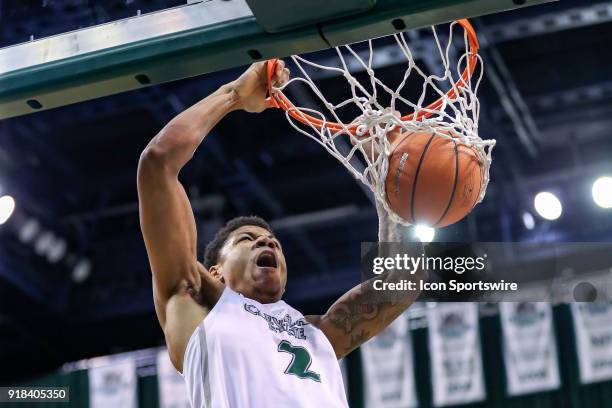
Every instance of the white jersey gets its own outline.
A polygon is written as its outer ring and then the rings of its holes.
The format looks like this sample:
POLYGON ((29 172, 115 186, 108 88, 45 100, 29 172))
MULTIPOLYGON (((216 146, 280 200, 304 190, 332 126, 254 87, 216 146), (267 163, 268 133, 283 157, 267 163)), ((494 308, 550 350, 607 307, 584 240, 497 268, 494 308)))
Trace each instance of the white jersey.
POLYGON ((331 344, 321 330, 308 323, 302 314, 281 300, 270 304, 263 304, 243 296, 226 287, 218 302, 194 332, 187 345, 183 366, 183 372, 193 408, 275 408, 280 407, 303 408, 348 408, 340 367, 331 344))

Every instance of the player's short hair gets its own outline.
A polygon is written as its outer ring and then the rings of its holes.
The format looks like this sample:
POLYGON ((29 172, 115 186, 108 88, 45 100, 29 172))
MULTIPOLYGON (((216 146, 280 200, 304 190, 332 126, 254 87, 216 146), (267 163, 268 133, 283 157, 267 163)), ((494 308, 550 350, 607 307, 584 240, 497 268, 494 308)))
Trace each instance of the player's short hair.
POLYGON ((273 232, 269 224, 263 219, 257 216, 239 216, 230 220, 217 232, 212 240, 207 245, 204 252, 204 265, 207 269, 217 264, 219 260, 221 250, 231 233, 237 229, 245 225, 261 227, 271 232, 273 232))

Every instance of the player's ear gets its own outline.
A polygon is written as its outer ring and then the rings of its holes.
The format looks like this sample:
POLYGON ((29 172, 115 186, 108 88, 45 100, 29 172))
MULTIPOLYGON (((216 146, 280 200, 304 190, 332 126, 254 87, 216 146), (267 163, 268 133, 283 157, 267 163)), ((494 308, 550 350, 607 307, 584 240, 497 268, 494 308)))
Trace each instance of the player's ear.
POLYGON ((216 279, 223 283, 225 283, 225 280, 223 275, 221 272, 220 266, 217 264, 218 265, 214 265, 209 268, 209 273, 216 279))

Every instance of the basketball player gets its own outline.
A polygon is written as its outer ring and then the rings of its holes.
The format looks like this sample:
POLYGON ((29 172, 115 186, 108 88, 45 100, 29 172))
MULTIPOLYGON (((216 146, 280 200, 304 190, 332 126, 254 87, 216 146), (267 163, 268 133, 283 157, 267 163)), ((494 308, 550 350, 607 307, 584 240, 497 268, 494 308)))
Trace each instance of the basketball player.
MULTIPOLYGON (((173 365, 185 378, 193 407, 238 408, 314 407, 321 408, 347 407, 338 360, 384 329, 412 303, 417 293, 411 292, 394 301, 373 301, 373 287, 363 284, 348 291, 322 316, 305 316, 281 300, 287 280, 287 269, 282 247, 267 223, 258 217, 243 217, 232 220, 221 230, 207 247, 203 264, 197 261, 195 221, 186 192, 178 180, 179 171, 190 159, 206 135, 225 115, 236 109, 259 113, 267 108, 265 63, 255 63, 235 81, 222 86, 218 90, 174 118, 153 138, 140 157, 137 177, 141 226, 152 271, 154 301, 157 315, 164 334, 173 365)), ((275 87, 288 81, 289 73, 281 61, 273 78, 275 87)))

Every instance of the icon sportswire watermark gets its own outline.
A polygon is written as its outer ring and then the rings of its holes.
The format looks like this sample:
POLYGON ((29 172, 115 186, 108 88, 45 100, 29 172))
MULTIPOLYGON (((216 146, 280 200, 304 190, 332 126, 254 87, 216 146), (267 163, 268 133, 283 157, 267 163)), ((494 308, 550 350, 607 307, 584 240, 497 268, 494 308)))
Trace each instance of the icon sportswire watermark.
POLYGON ((370 290, 381 292, 381 299, 403 296, 410 292, 421 300, 445 301, 550 301, 564 295, 567 301, 596 301, 608 298, 608 293, 612 294, 612 244, 603 243, 432 243, 425 246, 419 243, 362 243, 361 271, 363 284, 370 290), (587 286, 595 290, 586 291, 587 286))

